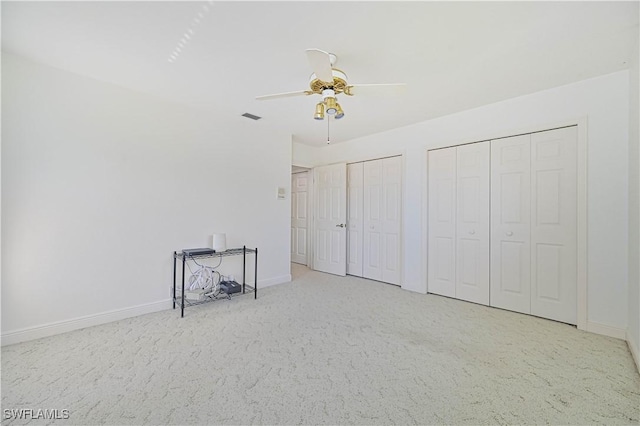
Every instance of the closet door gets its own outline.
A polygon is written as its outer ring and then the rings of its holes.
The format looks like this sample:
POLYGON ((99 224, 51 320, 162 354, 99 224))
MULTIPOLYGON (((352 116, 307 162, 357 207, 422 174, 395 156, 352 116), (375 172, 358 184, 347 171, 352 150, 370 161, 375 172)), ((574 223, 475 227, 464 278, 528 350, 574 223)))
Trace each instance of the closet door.
POLYGON ((363 238, 364 216, 363 212, 364 202, 364 185, 363 181, 364 177, 364 168, 363 163, 347 164, 348 186, 348 201, 347 224, 347 274, 358 276, 363 276, 363 238))
POLYGON ((382 281, 400 286, 401 267, 400 262, 401 204, 401 175, 402 157, 391 157, 382 160, 383 181, 383 189, 382 230, 383 235, 382 254, 382 281))
POLYGON ((297 263, 307 265, 307 246, 308 224, 308 216, 307 212, 308 200, 307 196, 308 192, 308 172, 292 174, 292 182, 291 199, 292 203, 291 232, 291 236, 292 240, 291 245, 291 261, 297 263))
POLYGON ((573 324, 577 324, 577 221, 577 184, 576 180, 577 156, 577 127, 570 127, 532 134, 531 139, 532 168, 531 257, 532 264, 531 279, 531 314, 573 324))
POLYGON ((492 306, 530 314, 531 297, 530 282, 531 278, 530 231, 531 191, 530 162, 530 134, 491 141, 491 270, 490 301, 492 306))
POLYGON ((457 147, 457 182, 456 186, 457 198, 456 237, 456 286, 455 297, 464 300, 489 305, 489 207, 490 145, 489 141, 465 145, 457 147))
POLYGON ((456 297, 456 250, 455 246, 456 232, 456 147, 429 151, 428 155, 428 292, 451 297, 456 297))
POLYGON ((383 205, 383 160, 365 161, 364 168, 364 252, 363 277, 376 280, 382 280, 382 255, 383 233, 382 225, 383 205))

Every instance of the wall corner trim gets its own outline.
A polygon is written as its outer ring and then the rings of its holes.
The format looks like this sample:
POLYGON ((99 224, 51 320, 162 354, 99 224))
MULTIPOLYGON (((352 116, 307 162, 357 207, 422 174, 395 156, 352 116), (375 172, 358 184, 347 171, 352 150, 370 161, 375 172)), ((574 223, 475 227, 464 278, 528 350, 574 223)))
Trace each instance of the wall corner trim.
POLYGON ((627 344, 634 360, 638 373, 640 373, 640 348, 637 348, 633 345, 632 340, 629 335, 628 331, 627 330, 626 337, 627 344))

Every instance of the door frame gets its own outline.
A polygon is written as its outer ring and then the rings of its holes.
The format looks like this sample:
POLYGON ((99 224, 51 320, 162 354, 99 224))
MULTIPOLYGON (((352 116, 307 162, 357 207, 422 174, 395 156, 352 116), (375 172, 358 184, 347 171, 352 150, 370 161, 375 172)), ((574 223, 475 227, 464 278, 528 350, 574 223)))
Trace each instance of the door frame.
MULTIPOLYGON (((530 126, 506 131, 491 132, 471 138, 457 142, 437 142, 428 147, 424 148, 422 159, 422 182, 423 194, 421 219, 422 227, 422 251, 424 260, 428 255, 428 152, 433 150, 452 147, 474 143, 551 130, 566 127, 577 126, 577 244, 576 248, 577 262, 577 329, 596 332, 597 325, 588 322, 588 265, 587 192, 588 176, 587 172, 588 134, 588 116, 581 116, 572 119, 541 125, 530 126)), ((429 294, 427 262, 425 260, 422 264, 422 279, 429 294)))

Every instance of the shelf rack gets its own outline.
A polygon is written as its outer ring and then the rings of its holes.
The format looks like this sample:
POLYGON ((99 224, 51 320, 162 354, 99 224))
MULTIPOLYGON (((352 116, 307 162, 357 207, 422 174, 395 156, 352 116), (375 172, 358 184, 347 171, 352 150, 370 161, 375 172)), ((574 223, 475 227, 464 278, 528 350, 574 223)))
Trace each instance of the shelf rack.
POLYGON ((235 248, 213 253, 197 255, 185 255, 184 253, 175 251, 173 253, 173 309, 176 309, 176 305, 179 305, 181 309, 181 317, 184 317, 184 310, 185 306, 194 306, 224 298, 230 299, 232 295, 225 295, 221 298, 219 294, 212 295, 201 301, 190 301, 185 299, 185 265, 187 261, 210 258, 218 258, 242 255, 243 259, 242 280, 242 294, 254 292, 254 299, 257 299, 257 275, 258 253, 258 248, 253 249, 244 246, 241 248, 235 248), (254 286, 246 285, 246 258, 247 254, 254 254, 254 286), (177 283, 177 262, 179 259, 182 264, 181 289, 180 297, 176 297, 177 283))

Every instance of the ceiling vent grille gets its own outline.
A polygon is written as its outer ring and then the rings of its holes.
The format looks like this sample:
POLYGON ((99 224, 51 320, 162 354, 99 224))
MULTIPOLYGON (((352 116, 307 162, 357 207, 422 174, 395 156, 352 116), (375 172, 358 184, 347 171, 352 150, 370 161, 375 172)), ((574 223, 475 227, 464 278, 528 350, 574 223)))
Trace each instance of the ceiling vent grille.
POLYGON ((254 120, 258 120, 262 118, 262 117, 257 116, 249 113, 245 113, 241 116, 254 120))

